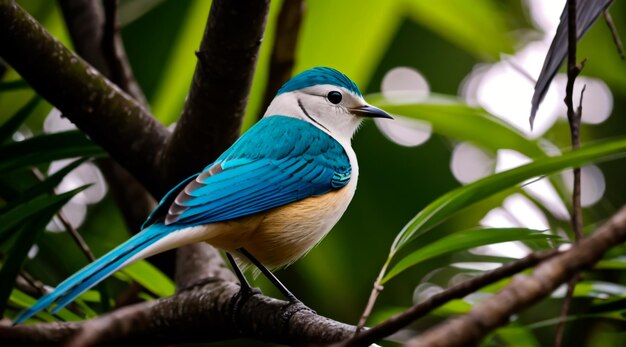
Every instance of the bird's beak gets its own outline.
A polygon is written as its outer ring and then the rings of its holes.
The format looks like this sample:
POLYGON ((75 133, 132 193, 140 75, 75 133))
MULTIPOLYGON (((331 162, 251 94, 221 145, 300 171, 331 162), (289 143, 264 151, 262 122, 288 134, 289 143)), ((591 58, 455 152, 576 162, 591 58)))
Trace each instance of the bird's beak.
POLYGON ((376 118, 380 118, 393 119, 393 117, 383 110, 373 106, 369 105, 366 105, 350 109, 351 113, 364 117, 376 118))

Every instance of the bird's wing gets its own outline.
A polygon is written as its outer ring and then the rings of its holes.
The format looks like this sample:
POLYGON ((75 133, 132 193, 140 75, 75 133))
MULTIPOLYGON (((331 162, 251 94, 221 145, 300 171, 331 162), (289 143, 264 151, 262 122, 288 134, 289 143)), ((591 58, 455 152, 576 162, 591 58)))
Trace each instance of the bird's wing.
POLYGON ((170 204, 164 223, 169 226, 187 227, 232 219, 260 212, 312 196, 322 195, 334 189, 338 189, 346 185, 350 178, 351 168, 349 160, 344 150, 336 140, 309 123, 288 117, 274 116, 265 119, 247 133, 215 162, 184 187, 170 204))

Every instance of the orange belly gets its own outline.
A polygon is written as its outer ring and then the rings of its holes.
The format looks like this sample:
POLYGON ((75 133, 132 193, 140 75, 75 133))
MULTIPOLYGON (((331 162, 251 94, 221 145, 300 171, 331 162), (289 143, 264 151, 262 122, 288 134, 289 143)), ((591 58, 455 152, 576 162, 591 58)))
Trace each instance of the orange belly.
POLYGON ((304 255, 324 237, 344 213, 354 193, 354 182, 341 189, 319 196, 307 198, 291 204, 275 208, 266 212, 232 221, 221 223, 220 232, 214 233, 206 242, 237 255, 236 249, 243 247, 268 268, 277 268, 289 265, 304 255))

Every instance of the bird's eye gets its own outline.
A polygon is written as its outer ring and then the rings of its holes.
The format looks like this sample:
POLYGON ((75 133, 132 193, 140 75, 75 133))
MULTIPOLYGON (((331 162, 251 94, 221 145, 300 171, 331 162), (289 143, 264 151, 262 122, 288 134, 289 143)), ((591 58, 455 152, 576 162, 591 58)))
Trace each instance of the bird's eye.
POLYGON ((332 91, 328 93, 327 98, 331 103, 335 104, 339 104, 342 100, 342 95, 340 92, 336 91, 332 91))

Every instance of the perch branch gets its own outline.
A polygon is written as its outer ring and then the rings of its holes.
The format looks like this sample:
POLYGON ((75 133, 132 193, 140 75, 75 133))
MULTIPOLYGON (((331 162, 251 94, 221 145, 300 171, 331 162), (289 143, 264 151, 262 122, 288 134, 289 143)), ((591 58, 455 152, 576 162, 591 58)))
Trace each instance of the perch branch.
POLYGON ((217 280, 185 290, 171 297, 124 307, 108 314, 80 323, 49 323, 11 327, 0 326, 0 340, 9 345, 23 344, 31 346, 68 344, 72 346, 117 345, 139 344, 144 345, 159 345, 192 342, 208 342, 243 337, 291 345, 314 344, 326 344, 339 341, 348 337, 353 333, 355 328, 314 314, 309 311, 298 311, 289 316, 285 316, 287 302, 274 299, 260 295, 251 296, 241 307, 239 315, 235 316, 231 304, 240 287, 235 283, 217 280))

